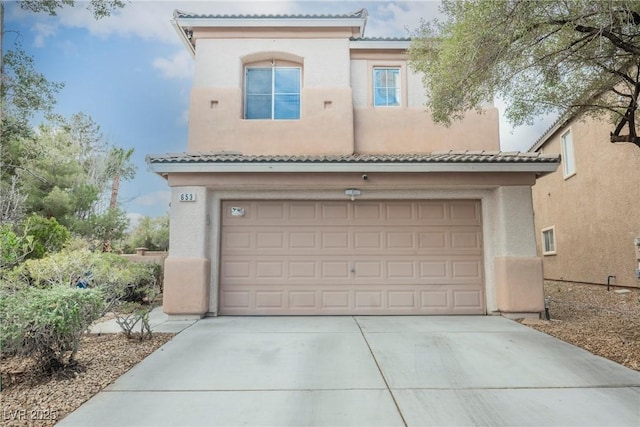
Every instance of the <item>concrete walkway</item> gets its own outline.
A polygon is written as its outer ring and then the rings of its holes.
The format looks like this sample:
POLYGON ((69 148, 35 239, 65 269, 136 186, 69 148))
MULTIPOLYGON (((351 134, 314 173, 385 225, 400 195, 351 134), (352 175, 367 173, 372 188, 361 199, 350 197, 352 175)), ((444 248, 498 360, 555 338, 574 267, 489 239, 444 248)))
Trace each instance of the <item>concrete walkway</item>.
POLYGON ((290 426, 314 425, 329 426, 450 426, 472 425, 503 426, 640 426, 640 374, 505 318, 490 317, 221 317, 203 319, 192 325, 61 422, 60 426, 290 426))
MULTIPOLYGON (((180 319, 171 318, 162 311, 162 307, 157 307, 151 311, 149 317, 149 323, 153 332, 164 333, 178 333, 192 325, 199 319, 193 316, 180 319)), ((109 320, 93 324, 89 329, 90 332, 95 334, 106 333, 118 333, 123 331, 114 318, 109 320)), ((134 325, 134 332, 139 332, 140 326, 138 325, 134 325)))

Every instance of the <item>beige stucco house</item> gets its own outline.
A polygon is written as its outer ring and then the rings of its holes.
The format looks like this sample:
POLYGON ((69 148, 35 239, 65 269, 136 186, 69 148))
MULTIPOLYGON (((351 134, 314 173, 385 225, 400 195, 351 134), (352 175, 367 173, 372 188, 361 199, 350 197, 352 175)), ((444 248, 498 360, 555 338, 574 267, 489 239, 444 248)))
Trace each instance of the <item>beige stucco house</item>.
POLYGON ((533 189, 536 232, 538 243, 538 253, 543 256, 545 278, 555 280, 601 284, 615 284, 621 286, 640 286, 638 275, 640 255, 640 149, 632 144, 613 144, 609 143, 612 126, 608 120, 581 117, 558 120, 537 142, 529 151, 547 154, 562 154, 562 164, 555 173, 549 174, 539 179, 533 189))
POLYGON ((173 315, 215 315, 488 314, 535 315, 543 310, 542 261, 536 252, 531 191, 537 177, 557 169, 558 156, 499 152, 498 112, 488 104, 483 114, 469 113, 465 120, 447 128, 434 125, 424 107, 425 99, 421 79, 407 64, 408 39, 365 39, 366 9, 351 14, 330 16, 226 16, 175 13, 174 26, 196 62, 190 108, 188 148, 185 153, 148 156, 149 169, 167 179, 172 192, 169 258, 165 262, 164 312, 173 315))

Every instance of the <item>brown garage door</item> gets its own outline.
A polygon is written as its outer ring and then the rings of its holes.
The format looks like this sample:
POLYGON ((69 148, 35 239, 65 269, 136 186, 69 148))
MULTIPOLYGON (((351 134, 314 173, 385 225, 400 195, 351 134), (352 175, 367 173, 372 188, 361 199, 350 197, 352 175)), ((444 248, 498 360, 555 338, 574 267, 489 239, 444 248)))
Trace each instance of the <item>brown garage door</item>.
POLYGON ((484 297, 480 201, 227 201, 222 203, 222 222, 219 314, 248 315, 271 314, 278 315, 387 314, 484 314, 484 297))

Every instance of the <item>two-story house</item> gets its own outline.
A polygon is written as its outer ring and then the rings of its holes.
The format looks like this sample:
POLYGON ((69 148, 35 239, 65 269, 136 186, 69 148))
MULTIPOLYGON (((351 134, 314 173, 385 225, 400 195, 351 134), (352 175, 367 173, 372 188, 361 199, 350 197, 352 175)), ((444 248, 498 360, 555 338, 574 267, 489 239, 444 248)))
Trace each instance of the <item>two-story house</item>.
POLYGON ((408 39, 364 38, 367 11, 343 15, 247 16, 196 15, 177 11, 173 19, 176 30, 195 60, 195 73, 190 106, 188 147, 185 153, 148 156, 149 169, 167 179, 172 192, 169 258, 165 262, 164 312, 174 315, 214 315, 485 314, 536 315, 543 310, 542 261, 536 254, 531 189, 537 177, 557 169, 558 156, 499 152, 498 112, 489 104, 481 115, 471 111, 464 120, 448 128, 434 124, 424 106, 425 100, 421 77, 412 71, 407 59, 408 39))
POLYGON ((532 152, 561 155, 563 163, 556 172, 539 179, 533 191, 536 230, 546 278, 553 280, 634 287, 639 287, 640 251, 640 149, 632 144, 609 144, 612 125, 605 117, 600 119, 580 116, 560 119, 531 148, 532 152))

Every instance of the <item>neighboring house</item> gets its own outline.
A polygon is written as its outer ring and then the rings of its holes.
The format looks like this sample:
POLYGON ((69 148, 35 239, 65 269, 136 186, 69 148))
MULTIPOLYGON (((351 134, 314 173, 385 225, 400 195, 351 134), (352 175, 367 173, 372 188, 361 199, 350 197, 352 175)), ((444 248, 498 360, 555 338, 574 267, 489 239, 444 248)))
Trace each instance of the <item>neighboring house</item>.
POLYGON ((367 16, 365 9, 346 16, 227 16, 175 14, 174 27, 195 59, 195 77, 191 98, 188 148, 186 153, 149 156, 149 169, 166 178, 172 192, 169 258, 165 262, 164 312, 174 315, 321 314, 487 314, 536 315, 543 310, 542 261, 536 254, 531 191, 537 176, 557 169, 558 156, 499 152, 498 112, 488 105, 483 114, 472 113, 449 129, 434 125, 424 107, 422 80, 407 64, 408 39, 372 39, 363 37, 367 16))
POLYGON ((640 257, 640 149, 632 144, 613 144, 609 142, 613 125, 605 119, 572 117, 560 121, 551 127, 529 151, 537 153, 561 154, 562 163, 556 172, 539 179, 533 189, 535 220, 539 251, 543 255, 545 279, 602 284, 610 283, 622 286, 640 286, 637 270, 640 257))

